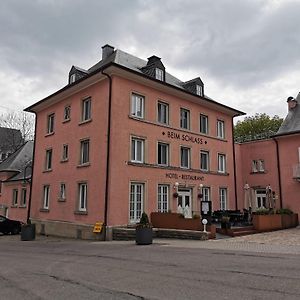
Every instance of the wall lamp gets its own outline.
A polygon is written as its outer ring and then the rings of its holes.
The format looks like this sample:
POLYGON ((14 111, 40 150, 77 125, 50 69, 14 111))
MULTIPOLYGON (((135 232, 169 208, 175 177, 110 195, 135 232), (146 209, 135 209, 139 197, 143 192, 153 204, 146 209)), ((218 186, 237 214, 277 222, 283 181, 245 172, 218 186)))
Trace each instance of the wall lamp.
POLYGON ((174 187, 175 192, 174 192, 173 196, 174 198, 178 198, 179 194, 178 196, 178 191, 179 183, 177 182, 175 182, 174 187))

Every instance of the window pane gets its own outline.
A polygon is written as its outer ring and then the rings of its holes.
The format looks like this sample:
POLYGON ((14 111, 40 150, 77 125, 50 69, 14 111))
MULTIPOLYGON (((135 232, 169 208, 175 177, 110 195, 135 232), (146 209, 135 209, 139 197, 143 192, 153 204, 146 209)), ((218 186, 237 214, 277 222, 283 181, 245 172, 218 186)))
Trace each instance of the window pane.
POLYGON ((182 146, 181 151, 181 167, 188 168, 189 168, 189 153, 190 149, 188 148, 183 148, 182 146))

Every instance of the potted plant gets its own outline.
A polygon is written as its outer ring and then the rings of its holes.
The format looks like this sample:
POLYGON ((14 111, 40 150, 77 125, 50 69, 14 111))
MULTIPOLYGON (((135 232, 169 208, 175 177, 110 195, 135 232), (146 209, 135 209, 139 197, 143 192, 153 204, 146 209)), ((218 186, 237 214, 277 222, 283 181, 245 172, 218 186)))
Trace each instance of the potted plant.
POLYGON ((150 222, 149 221, 148 215, 144 212, 143 212, 139 223, 136 226, 136 244, 139 245, 147 245, 152 244, 153 234, 152 230, 152 226, 150 222))
POLYGON ((224 229, 229 229, 231 228, 230 217, 227 215, 223 215, 221 218, 221 228, 224 229))

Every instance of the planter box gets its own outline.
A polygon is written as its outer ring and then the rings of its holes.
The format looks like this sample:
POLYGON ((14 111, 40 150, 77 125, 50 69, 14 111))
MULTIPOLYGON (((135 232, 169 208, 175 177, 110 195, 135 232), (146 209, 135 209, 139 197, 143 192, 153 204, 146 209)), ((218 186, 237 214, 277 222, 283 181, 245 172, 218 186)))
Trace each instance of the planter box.
MULTIPOLYGON (((181 216, 183 215, 176 213, 168 213, 152 212, 150 215, 151 220, 151 224, 156 228, 176 229, 183 230, 203 231, 203 226, 200 218, 196 219, 188 219, 181 216)), ((209 233, 210 231, 210 238, 215 238, 216 234, 216 229, 215 225, 207 225, 206 228, 209 233)))
POLYGON ((270 215, 255 215, 254 213, 253 218, 253 225, 256 230, 260 232, 267 231, 277 230, 281 229, 285 229, 295 227, 298 225, 298 216, 297 214, 287 215, 282 214, 282 215, 278 214, 270 215))
POLYGON ((282 214, 284 215, 281 215, 282 221, 282 227, 283 229, 295 227, 298 225, 298 214, 286 215, 282 214))
POLYGON ((141 227, 136 227, 136 244, 139 245, 147 245, 152 244, 153 238, 153 234, 152 227, 145 228, 141 227))

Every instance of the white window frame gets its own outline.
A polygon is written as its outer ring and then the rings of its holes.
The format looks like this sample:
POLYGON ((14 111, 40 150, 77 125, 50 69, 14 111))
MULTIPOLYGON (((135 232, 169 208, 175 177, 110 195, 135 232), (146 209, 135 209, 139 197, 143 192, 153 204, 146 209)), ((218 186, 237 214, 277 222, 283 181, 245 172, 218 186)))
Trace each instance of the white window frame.
POLYGON ((258 171, 258 165, 257 160, 252 160, 252 173, 257 173, 258 171))
POLYGON ((169 185, 165 184, 158 184, 157 199, 157 208, 158 212, 160 212, 165 213, 169 211, 169 185))
POLYGON ((53 157, 53 153, 52 149, 47 149, 46 151, 45 166, 45 170, 47 171, 52 170, 53 157))
POLYGON ((145 97, 141 95, 134 93, 132 93, 131 98, 131 115, 137 118, 143 119, 144 117, 145 101, 145 97))
POLYGON ((91 120, 92 116, 91 112, 92 106, 92 101, 91 97, 89 97, 87 98, 82 100, 82 122, 85 122, 91 120))
POLYGON ((166 103, 161 101, 158 101, 157 108, 157 120, 159 123, 168 125, 169 123, 169 104, 166 103), (164 107, 164 110, 160 109, 160 107, 164 107))
POLYGON ((66 184, 64 183, 60 183, 59 198, 61 200, 66 200, 66 184))
POLYGON ((69 156, 69 148, 68 144, 63 144, 62 157, 62 161, 67 161, 69 156))
POLYGON ((70 77, 70 84, 74 83, 76 80, 76 74, 72 74, 70 77))
POLYGON ((158 142, 157 145, 157 163, 158 165, 167 166, 169 165, 169 144, 162 142, 158 142), (158 155, 163 153, 161 152, 163 151, 159 151, 159 149, 160 147, 165 149, 165 157, 158 155), (165 160, 165 162, 161 162, 164 160, 165 160))
POLYGON ((18 204, 18 193, 19 193, 18 189, 13 189, 12 192, 13 192, 12 195, 12 206, 17 206, 18 204))
POLYGON ((131 182, 130 187, 129 196, 130 200, 129 207, 129 217, 130 223, 135 223, 139 222, 142 213, 144 208, 145 191, 145 187, 144 183, 135 182, 131 182))
POLYGON ((200 133, 204 134, 208 134, 208 116, 203 114, 200 114, 200 133))
POLYGON ((217 137, 223 139, 225 138, 225 122, 222 120, 217 120, 217 137))
POLYGON ((196 84, 196 94, 199 96, 203 96, 203 86, 198 84, 196 84))
POLYGON ((86 212, 87 210, 88 192, 88 186, 87 182, 80 182, 78 185, 78 210, 81 212, 86 212))
POLYGON ((226 188, 219 188, 219 198, 220 206, 220 210, 225 210, 227 209, 228 195, 228 189, 226 188))
POLYGON ((56 114, 52 113, 48 115, 47 118, 47 134, 49 134, 54 133, 54 129, 55 115, 56 114))
POLYGON ((203 201, 211 201, 211 198, 210 187, 203 187, 202 189, 203 199, 202 197, 203 201))
POLYGON ((145 144, 145 140, 137 137, 132 137, 131 140, 131 161, 133 162, 140 163, 144 163, 144 158, 145 144), (139 160, 138 155, 138 148, 140 147, 141 158, 139 160))
POLYGON ((155 78, 158 80, 163 81, 164 79, 164 72, 163 70, 159 68, 155 68, 155 78))
POLYGON ((27 201, 27 188, 22 188, 21 191, 20 206, 25 207, 26 207, 27 201))
POLYGON ((190 110, 184 108, 180 108, 180 128, 188 130, 190 130, 190 110))
POLYGON ((85 139, 80 141, 80 165, 90 164, 90 141, 89 139, 85 139))
POLYGON ((65 106, 64 109, 64 116, 63 120, 66 121, 70 120, 71 114, 71 106, 69 105, 67 106, 65 106))
POLYGON ((43 188, 43 209, 49 210, 47 209, 49 209, 50 199, 50 185, 44 185, 43 188))
POLYGON ((185 146, 181 146, 180 149, 180 164, 181 168, 188 169, 190 169, 191 165, 191 148, 185 146), (184 166, 183 163, 183 151, 184 151, 187 150, 188 156, 188 166, 184 166))
POLYGON ((200 150, 200 170, 203 171, 209 171, 210 167, 209 164, 209 151, 205 150, 200 150), (202 156, 204 157, 205 155, 206 159, 206 167, 207 165, 206 169, 204 166, 203 168, 202 161, 202 156))
POLYGON ((226 173, 226 155, 221 153, 218 153, 218 172, 221 173, 226 173))

